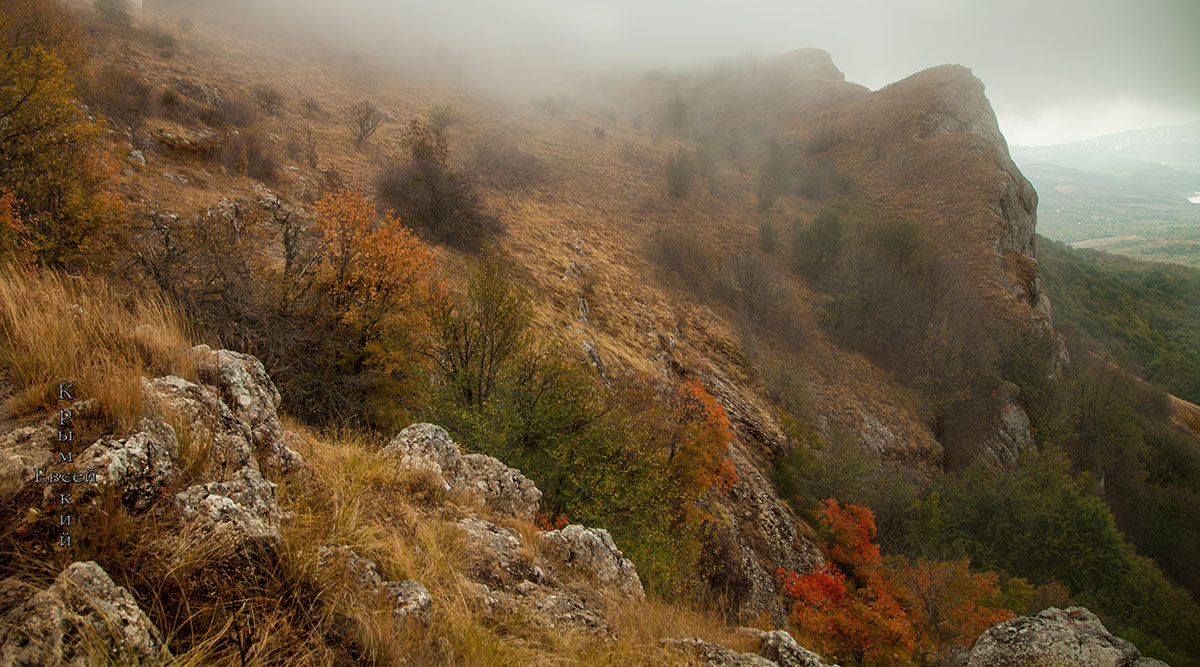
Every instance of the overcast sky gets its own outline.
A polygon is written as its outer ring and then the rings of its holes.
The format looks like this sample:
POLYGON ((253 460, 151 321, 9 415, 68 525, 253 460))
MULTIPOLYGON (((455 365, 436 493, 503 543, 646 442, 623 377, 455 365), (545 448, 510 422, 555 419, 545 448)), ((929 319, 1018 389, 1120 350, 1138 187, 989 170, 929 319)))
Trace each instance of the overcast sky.
POLYGON ((1200 0, 823 0, 443 0, 435 3, 410 0, 261 0, 298 8, 314 2, 313 14, 365 18, 373 32, 442 44, 453 52, 493 58, 506 53, 537 54, 541 59, 641 67, 683 67, 746 54, 764 57, 804 47, 825 48, 848 79, 875 89, 930 66, 951 62, 968 66, 984 81, 1006 137, 1014 144, 1060 143, 1123 130, 1200 120, 1200 0))

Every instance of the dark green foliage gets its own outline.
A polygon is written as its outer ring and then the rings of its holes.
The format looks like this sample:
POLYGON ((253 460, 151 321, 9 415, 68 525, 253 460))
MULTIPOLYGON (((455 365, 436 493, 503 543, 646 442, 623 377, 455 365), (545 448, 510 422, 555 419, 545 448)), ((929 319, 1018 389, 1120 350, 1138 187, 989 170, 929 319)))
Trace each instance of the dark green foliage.
POLYGON ((680 93, 676 92, 674 97, 669 102, 666 111, 666 123, 677 131, 682 130, 686 123, 688 118, 688 107, 680 93))
POLYGON ((840 214, 835 208, 825 208, 810 222, 796 221, 792 251, 792 266, 794 271, 809 278, 816 278, 822 269, 831 268, 832 262, 840 253, 845 242, 845 231, 840 214))
POLYGON ((827 207, 809 224, 798 222, 793 247, 793 270, 814 278, 826 295, 818 304, 818 318, 843 344, 866 353, 920 393, 927 416, 935 427, 953 406, 990 395, 994 382, 991 333, 979 323, 987 321, 980 304, 942 255, 941 250, 916 222, 883 218, 869 206, 848 199, 827 207))
POLYGON ((1200 607, 1186 592, 1173 588, 1151 561, 1136 555, 1125 541, 1106 505, 1095 495, 1096 487, 1090 476, 1072 477, 1066 456, 1052 451, 1026 457, 1014 471, 1001 471, 979 462, 956 477, 946 479, 938 494, 927 497, 924 512, 938 519, 930 525, 931 540, 945 550, 967 554, 976 567, 995 569, 1027 578, 1034 583, 1059 581, 1067 585, 1075 599, 1098 612, 1115 633, 1129 637, 1129 632, 1152 639, 1138 646, 1148 652, 1159 646, 1159 657, 1175 652, 1200 660, 1200 639, 1189 629, 1200 625, 1200 607))
POLYGON ((759 247, 763 252, 770 253, 774 253, 779 249, 780 243, 780 232, 778 227, 769 221, 762 221, 759 226, 759 247))
POLYGON ((1171 393, 1193 402, 1200 402, 1200 271, 1180 266, 1145 262, 1089 250, 1074 250, 1063 244, 1039 237, 1039 262, 1054 309, 1056 324, 1073 324, 1081 333, 1114 353, 1126 367, 1161 385, 1171 393))
POLYGON ((391 156, 376 177, 375 186, 381 207, 394 210, 404 223, 417 230, 428 240, 465 250, 477 251, 490 239, 500 234, 503 228, 499 219, 485 210, 477 192, 476 183, 467 172, 454 168, 449 161, 446 139, 437 127, 428 122, 413 121, 405 134, 409 156, 391 156))
POLYGON ((668 156, 665 168, 667 191, 672 197, 681 198, 687 196, 690 192, 695 180, 697 172, 695 163, 688 149, 680 148, 675 154, 668 156))
POLYGON ((773 208, 778 197, 791 189, 793 180, 793 174, 787 157, 778 141, 774 140, 770 144, 766 161, 760 173, 760 179, 757 193, 757 199, 760 210, 766 211, 773 208))
POLYGON ((836 130, 831 126, 826 125, 812 132, 809 136, 805 146, 805 149, 808 154, 813 155, 826 152, 838 143, 838 136, 836 130))

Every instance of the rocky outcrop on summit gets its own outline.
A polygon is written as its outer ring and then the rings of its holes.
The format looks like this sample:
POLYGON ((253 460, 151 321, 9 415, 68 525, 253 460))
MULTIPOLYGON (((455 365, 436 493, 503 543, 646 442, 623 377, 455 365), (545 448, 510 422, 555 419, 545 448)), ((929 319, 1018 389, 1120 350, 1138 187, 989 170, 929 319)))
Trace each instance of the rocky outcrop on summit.
POLYGON ((1029 665, 1054 665, 1058 667, 1152 667, 1165 664, 1159 661, 1142 657, 1136 647, 1128 641, 1111 635, 1096 616, 1086 608, 1074 607, 1066 609, 1049 608, 1034 616, 1019 617, 994 626, 985 631, 975 643, 970 653, 968 667, 1015 667, 1029 665))
POLYGON ((402 465, 433 474, 445 489, 463 491, 475 494, 483 499, 489 510, 527 520, 535 519, 541 500, 541 491, 519 471, 508 467, 493 457, 476 454, 464 455, 445 430, 433 424, 419 423, 405 428, 384 448, 383 453, 398 456, 402 465))
POLYGON ((74 563, 66 568, 46 590, 38 591, 8 579, 0 584, 0 609, 6 609, 0 617, 0 663, 7 665, 59 665, 82 666, 100 664, 134 664, 151 665, 169 662, 172 658, 161 633, 125 588, 116 585, 102 568, 90 561, 74 563))

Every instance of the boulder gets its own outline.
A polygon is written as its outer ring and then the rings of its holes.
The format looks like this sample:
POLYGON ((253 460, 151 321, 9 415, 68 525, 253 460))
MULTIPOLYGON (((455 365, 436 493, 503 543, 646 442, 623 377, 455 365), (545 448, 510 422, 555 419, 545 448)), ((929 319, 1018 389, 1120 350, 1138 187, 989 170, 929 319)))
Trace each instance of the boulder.
POLYGON ((123 439, 102 438, 86 449, 79 458, 76 466, 78 470, 93 469, 96 473, 96 483, 101 487, 114 486, 125 506, 133 512, 143 512, 160 497, 165 489, 179 474, 177 463, 179 452, 175 431, 170 425, 157 418, 144 418, 135 433, 123 439))
POLYGON ((175 376, 167 376, 143 381, 143 394, 157 413, 186 427, 186 432, 175 434, 181 438, 187 437, 195 449, 207 449, 208 463, 215 475, 222 476, 248 466, 257 468, 251 444, 252 435, 249 426, 232 412, 213 388, 196 384, 175 376))
POLYGON ((402 465, 419 471, 432 473, 446 490, 464 491, 482 499, 489 510, 499 514, 533 521, 540 505, 541 493, 534 484, 517 470, 509 467, 493 457, 477 454, 464 455, 445 430, 432 424, 420 423, 411 425, 394 437, 384 449, 384 453, 398 457, 402 465))
POLYGON ((477 454, 462 456, 461 472, 454 485, 455 488, 467 489, 484 499, 490 509, 498 513, 526 520, 533 520, 538 512, 542 495, 535 485, 518 471, 505 465, 493 457, 477 454))
POLYGON ((776 667, 776 663, 759 655, 752 653, 740 653, 719 645, 694 638, 666 639, 660 640, 660 644, 678 649, 695 657, 703 664, 712 667, 776 667))
POLYGON ((1051 607, 1033 616, 1019 617, 996 625, 985 631, 977 640, 971 650, 968 662, 969 667, 997 667, 1033 665, 1054 665, 1058 667, 1122 667, 1136 665, 1143 667, 1148 664, 1133 644, 1110 634, 1096 616, 1086 608, 1076 607, 1061 609, 1051 607))
POLYGON ((257 468, 246 466, 233 475, 229 481, 208 483, 194 486, 176 494, 176 501, 185 519, 197 521, 203 528, 210 531, 219 539, 226 540, 235 553, 250 555, 275 552, 281 543, 280 523, 286 518, 277 501, 275 484, 263 478, 257 468))
POLYGON ((593 579, 602 586, 614 588, 624 594, 639 599, 645 596, 643 588, 633 563, 618 549, 607 530, 588 528, 581 525, 573 524, 558 530, 542 532, 539 537, 543 551, 549 559, 556 561, 570 571, 593 579))
POLYGON ((302 462, 301 456, 287 445, 287 439, 278 419, 277 409, 281 401, 280 394, 259 360, 255 357, 226 350, 213 350, 204 344, 193 348, 201 378, 218 389, 223 400, 235 416, 244 421, 249 428, 251 443, 256 450, 265 454, 270 465, 286 471, 298 468, 302 462))
POLYGON ((750 635, 757 638, 759 643, 757 653, 767 659, 782 667, 826 667, 826 664, 819 655, 799 645, 787 631, 781 630, 765 631, 755 628, 744 628, 738 628, 738 633, 750 635))
POLYGON ((54 457, 51 446, 57 436, 56 428, 47 424, 18 428, 0 436, 0 504, 8 505, 25 491, 33 482, 35 468, 45 468, 52 464, 54 457))
POLYGON ((474 576, 495 586, 508 587, 519 581, 543 582, 547 579, 545 571, 530 560, 528 551, 524 549, 520 534, 511 528, 504 528, 478 517, 467 517, 457 523, 476 553, 477 563, 474 569, 474 576))
POLYGON ((82 666, 100 664, 163 664, 173 659, 160 631, 140 608, 127 590, 115 584, 103 569, 91 561, 74 563, 66 568, 46 590, 35 592, 21 603, 9 609, 0 619, 0 665, 61 665, 82 666))

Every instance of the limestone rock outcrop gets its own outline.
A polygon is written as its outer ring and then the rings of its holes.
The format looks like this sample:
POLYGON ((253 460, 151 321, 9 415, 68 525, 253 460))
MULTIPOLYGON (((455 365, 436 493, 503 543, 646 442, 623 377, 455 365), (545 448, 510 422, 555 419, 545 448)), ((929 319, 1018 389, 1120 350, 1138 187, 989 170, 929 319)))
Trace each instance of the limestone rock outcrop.
POLYGON ((626 595, 637 598, 644 598, 645 594, 634 565, 617 547, 607 530, 590 528, 574 524, 557 530, 540 533, 541 547, 548 557, 555 559, 566 568, 594 579, 602 585, 615 588, 626 595))
POLYGON ((1028 665, 1053 665, 1059 667, 1150 667, 1164 663, 1141 656, 1134 644, 1109 633, 1098 618, 1086 608, 1072 607, 1067 609, 1049 608, 1033 616, 1019 617, 989 628, 976 641, 969 655, 968 667, 1014 667, 1028 665))
POLYGON ((30 595, 10 608, 0 618, 0 665, 55 665, 85 666, 99 664, 163 664, 173 659, 161 633, 125 588, 116 585, 96 562, 75 562, 67 567, 45 591, 31 591, 28 586, 9 581, 1 583, 0 601, 30 595))
POLYGON ((167 487, 180 474, 177 463, 179 456, 178 442, 173 428, 158 418, 143 418, 135 433, 123 439, 108 437, 100 439, 83 452, 78 461, 78 468, 95 470, 97 485, 116 487, 125 506, 132 512, 143 512, 160 497, 167 487))
POLYGON ((412 424, 396 435, 384 449, 384 453, 398 457, 402 465, 413 469, 426 471, 438 477, 446 490, 458 490, 479 495, 490 511, 527 520, 535 519, 541 500, 541 491, 519 471, 508 467, 493 457, 478 454, 464 455, 445 430, 438 426, 425 423, 412 424))

